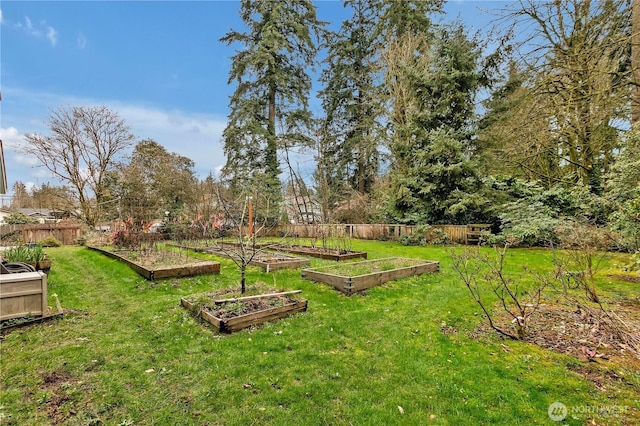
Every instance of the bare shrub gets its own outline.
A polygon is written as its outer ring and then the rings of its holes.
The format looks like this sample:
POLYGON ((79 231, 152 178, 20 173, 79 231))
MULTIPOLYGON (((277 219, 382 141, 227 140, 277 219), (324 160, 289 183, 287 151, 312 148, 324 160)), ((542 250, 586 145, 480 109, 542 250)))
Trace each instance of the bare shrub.
MULTIPOLYGON (((582 316, 588 316, 593 324, 597 328, 605 327, 617 335, 618 339, 626 345, 636 356, 640 356, 640 330, 637 325, 626 322, 616 313, 614 308, 601 296, 596 284, 596 277, 610 255, 607 250, 614 246, 616 242, 615 236, 609 231, 592 225, 574 221, 566 221, 558 227, 557 232, 559 239, 559 250, 552 246, 554 255, 553 260, 556 270, 556 280, 552 288, 559 294, 566 304, 576 307, 582 316)), ((595 354, 596 348, 591 348, 589 353, 595 354)))
POLYGON ((599 303, 598 291, 595 282, 595 276, 609 256, 607 250, 614 245, 615 239, 610 231, 589 224, 573 221, 565 221, 557 227, 556 232, 562 252, 554 251, 554 262, 559 272, 559 278, 565 290, 572 288, 582 289, 590 301, 599 303))
MULTIPOLYGON (((542 274, 527 273, 530 277, 534 277, 533 282, 529 282, 522 276, 511 277, 506 274, 505 269, 506 254, 509 247, 508 243, 501 247, 494 247, 492 252, 483 251, 479 248, 468 248, 458 252, 452 249, 453 267, 468 289, 472 297, 479 305, 492 328, 500 334, 513 339, 521 340, 526 337, 529 318, 540 307, 542 290, 549 284, 549 277, 542 274), (513 328, 508 328, 500 325, 494 320, 493 301, 490 294, 496 297, 503 310, 510 316, 513 328)), ((528 272, 525 266, 523 271, 528 272)))

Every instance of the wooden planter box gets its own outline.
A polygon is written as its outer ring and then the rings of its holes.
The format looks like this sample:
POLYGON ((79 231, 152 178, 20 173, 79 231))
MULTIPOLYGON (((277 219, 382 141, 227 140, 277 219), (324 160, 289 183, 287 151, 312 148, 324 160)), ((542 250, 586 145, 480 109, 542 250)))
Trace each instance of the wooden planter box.
POLYGON ((291 256, 276 255, 278 256, 266 256, 258 258, 254 258, 250 263, 252 265, 261 267, 267 273, 272 271, 284 269, 295 269, 311 265, 309 259, 303 259, 291 256))
POLYGON ((4 320, 29 316, 44 316, 47 312, 47 275, 39 270, 35 272, 29 272, 6 274, 0 274, 0 320, 4 320))
POLYGON ((360 252, 352 251, 345 253, 338 253, 320 248, 301 246, 286 246, 278 245, 271 248, 275 250, 294 254, 308 256, 328 260, 338 261, 356 259, 360 258, 367 259, 367 252, 360 252))
POLYGON ((142 265, 132 261, 116 253, 96 247, 88 247, 89 249, 98 251, 107 256, 121 261, 125 263, 132 269, 145 278, 149 280, 168 278, 183 277, 208 274, 220 274, 220 263, 213 261, 201 261, 179 266, 165 267, 150 269, 142 265))
MULTIPOLYGON (((242 315, 231 318, 223 319, 216 317, 204 310, 200 310, 199 314, 202 319, 217 328, 220 332, 227 333, 231 333, 253 326, 259 325, 269 321, 287 317, 296 313, 307 310, 307 300, 302 299, 277 307, 271 308, 242 315)), ((183 307, 189 310, 193 309, 193 303, 183 298, 180 301, 183 307)))
POLYGON ((309 280, 326 283, 347 294, 350 294, 380 285, 386 282, 421 274, 439 272, 439 262, 434 261, 411 259, 389 258, 350 263, 349 266, 371 265, 372 266, 377 262, 401 260, 405 261, 410 260, 415 261, 415 265, 377 272, 354 276, 340 275, 321 271, 326 268, 306 269, 302 270, 302 277, 309 280))
POLYGON ((35 262, 25 262, 35 268, 38 271, 42 271, 47 274, 49 273, 52 264, 52 260, 50 259, 46 259, 41 261, 35 262))
MULTIPOLYGON (((284 269, 295 269, 311 265, 309 259, 303 259, 298 257, 282 255, 282 254, 273 255, 268 252, 263 252, 257 254, 249 264, 255 266, 259 266, 267 273, 272 271, 284 269)), ((196 252, 212 254, 225 257, 230 257, 230 253, 213 247, 203 248, 172 244, 172 246, 195 251, 196 252)))

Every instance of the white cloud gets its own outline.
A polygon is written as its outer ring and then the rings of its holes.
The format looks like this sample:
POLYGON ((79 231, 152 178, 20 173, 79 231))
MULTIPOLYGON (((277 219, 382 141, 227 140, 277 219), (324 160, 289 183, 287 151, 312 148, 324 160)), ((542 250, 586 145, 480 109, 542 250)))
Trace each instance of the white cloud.
POLYGON ((40 165, 39 161, 34 157, 25 155, 20 152, 20 146, 25 143, 24 136, 14 127, 7 128, 0 128, 0 139, 3 143, 3 147, 7 150, 7 156, 11 155, 11 159, 17 164, 32 167, 40 165))
POLYGON ((199 179, 205 179, 210 172, 217 176, 226 161, 223 150, 222 133, 226 125, 226 117, 178 110, 166 110, 152 106, 113 100, 100 100, 71 96, 55 93, 20 89, 10 87, 4 94, 3 107, 12 112, 3 117, 4 123, 10 123, 12 127, 0 129, 0 136, 4 142, 8 178, 12 181, 61 184, 35 158, 26 156, 17 150, 18 145, 24 143, 24 132, 49 133, 46 123, 51 111, 72 106, 104 105, 119 115, 131 128, 132 133, 136 136, 136 142, 148 138, 155 140, 167 150, 186 157, 194 161, 195 165, 194 170, 199 179))
POLYGON ((226 125, 226 119, 204 114, 190 113, 179 111, 165 111, 158 109, 134 105, 116 103, 108 106, 118 113, 131 127, 138 140, 150 138, 162 145, 170 152, 174 152, 189 158, 195 162, 195 170, 200 178, 205 178, 209 172, 215 173, 225 162, 222 143, 222 133, 226 125))
POLYGON ((4 23, 3 22, 2 8, 1 10, 0 8, 0 24, 4 23))
POLYGON ((53 27, 49 26, 47 28, 47 37, 50 41, 52 44, 52 46, 55 46, 57 42, 57 32, 53 27))
POLYGON ((10 148, 14 148, 18 146, 23 141, 23 136, 19 134, 18 129, 14 127, 10 127, 8 128, 0 128, 0 140, 2 140, 5 147, 10 148))
POLYGON ((87 45, 87 41, 86 37, 83 33, 79 33, 77 39, 77 47, 82 50, 85 49, 86 45, 87 45))
POLYGON ((57 30, 53 27, 45 23, 47 22, 42 20, 40 24, 34 25, 29 15, 24 17, 24 22, 15 23, 14 27, 23 31, 30 36, 37 38, 41 38, 46 37, 53 46, 57 45, 58 38, 58 34, 57 30))

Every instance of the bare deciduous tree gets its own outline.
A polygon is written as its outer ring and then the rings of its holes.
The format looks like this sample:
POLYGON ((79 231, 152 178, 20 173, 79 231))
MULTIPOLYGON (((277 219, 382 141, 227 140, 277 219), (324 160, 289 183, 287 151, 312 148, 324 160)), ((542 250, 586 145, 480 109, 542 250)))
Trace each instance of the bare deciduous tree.
POLYGON ((115 164, 119 156, 133 143, 134 137, 126 123, 118 114, 104 106, 60 108, 60 110, 52 112, 47 123, 50 131, 50 135, 30 134, 24 136, 27 142, 22 148, 23 152, 34 156, 56 177, 70 186, 78 200, 84 221, 92 227, 98 219, 97 215, 98 207, 105 197, 105 175, 115 164))

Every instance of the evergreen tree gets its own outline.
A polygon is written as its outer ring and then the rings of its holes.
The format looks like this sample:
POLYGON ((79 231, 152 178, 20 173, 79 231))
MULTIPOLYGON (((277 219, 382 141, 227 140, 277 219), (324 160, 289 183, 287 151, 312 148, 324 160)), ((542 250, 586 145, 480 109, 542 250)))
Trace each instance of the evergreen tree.
POLYGON ((378 62, 381 45, 379 35, 375 32, 380 1, 363 2, 356 0, 346 0, 343 5, 352 9, 352 16, 343 22, 338 32, 332 34, 325 62, 327 66, 321 77, 324 87, 319 95, 326 115, 322 128, 323 147, 318 163, 319 168, 334 195, 350 187, 363 194, 370 192, 374 180, 379 170, 379 157, 378 150, 383 129, 380 120, 382 105, 378 84, 380 68, 378 62))
MULTIPOLYGON (((395 134, 390 147, 393 157, 389 198, 392 215, 400 222, 419 223, 463 223, 478 220, 486 202, 479 191, 481 186, 475 172, 475 166, 471 159, 475 150, 472 137, 474 128, 474 102, 482 80, 478 65, 481 52, 474 41, 469 39, 460 25, 440 28, 431 49, 413 62, 411 67, 404 66, 399 61, 394 69, 395 79, 391 83, 392 93, 399 93, 404 108, 399 119, 394 121, 395 134)), ((416 57, 416 48, 422 41, 413 37, 405 37, 405 41, 414 41, 396 46, 402 52, 390 52, 397 57, 416 57)))
POLYGON ((281 200, 280 165, 278 159, 278 148, 284 144, 301 143, 307 139, 305 131, 311 120, 307 104, 312 82, 308 72, 314 63, 317 50, 315 39, 322 31, 323 23, 317 19, 315 8, 311 0, 266 0, 262 1, 242 0, 240 14, 247 27, 247 32, 230 31, 220 40, 230 45, 239 42, 243 47, 233 57, 228 83, 236 82, 237 86, 230 100, 230 112, 228 124, 223 134, 227 162, 224 169, 225 176, 229 177, 233 188, 241 191, 250 188, 266 196, 274 219, 281 200))

